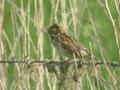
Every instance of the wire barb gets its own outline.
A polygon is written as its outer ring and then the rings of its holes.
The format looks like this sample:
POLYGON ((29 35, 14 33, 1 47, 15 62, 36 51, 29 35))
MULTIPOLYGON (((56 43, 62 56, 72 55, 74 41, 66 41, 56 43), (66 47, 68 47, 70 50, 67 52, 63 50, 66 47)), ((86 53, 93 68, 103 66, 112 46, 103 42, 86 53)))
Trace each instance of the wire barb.
MULTIPOLYGON (((71 64, 75 64, 77 62, 78 64, 80 60, 79 59, 75 60, 72 59, 72 60, 65 61, 59 60, 60 61, 56 60, 33 60, 35 61, 28 59, 20 60, 14 59, 16 58, 12 58, 8 60, 0 60, 0 64, 3 63, 12 64, 16 64, 14 63, 19 64, 24 64, 31 65, 37 63, 43 65, 48 65, 49 64, 50 65, 51 64, 55 66, 58 66, 56 65, 60 66, 61 64, 66 65, 71 64)), ((120 62, 114 61, 110 62, 96 61, 82 61, 81 64, 84 65, 96 65, 94 66, 99 65, 108 65, 114 67, 120 67, 120 62)))

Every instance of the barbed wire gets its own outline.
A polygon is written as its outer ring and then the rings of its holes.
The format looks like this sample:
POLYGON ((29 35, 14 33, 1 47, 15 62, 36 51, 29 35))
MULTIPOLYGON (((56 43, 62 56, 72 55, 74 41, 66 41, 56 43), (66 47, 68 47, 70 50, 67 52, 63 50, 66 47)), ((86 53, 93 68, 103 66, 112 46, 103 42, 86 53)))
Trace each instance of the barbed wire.
MULTIPOLYGON (((83 65, 84 66, 87 65, 89 67, 94 65, 95 67, 99 65, 106 65, 114 67, 120 67, 120 62, 112 61, 112 62, 96 61, 90 60, 92 61, 82 61, 79 59, 74 59, 66 61, 61 60, 57 61, 59 60, 52 60, 52 59, 50 60, 46 59, 42 60, 38 60, 26 59, 26 58, 22 60, 18 60, 14 58, 12 58, 8 60, 0 60, 0 64, 24 64, 25 66, 26 67, 31 70, 33 68, 33 64, 39 64, 44 66, 42 67, 47 69, 49 73, 55 73, 55 74, 58 80, 59 78, 60 80, 61 74, 59 73, 63 73, 63 74, 67 73, 70 67, 72 66, 72 68, 75 72, 76 70, 75 66, 76 67, 77 64, 77 69, 81 69, 83 65)), ((76 79, 75 80, 76 82, 76 79)))
POLYGON ((80 61, 81 65, 109 65, 115 67, 120 67, 120 62, 114 61, 109 62, 111 61, 108 62, 107 60, 106 62, 102 61, 82 61, 78 59, 76 60, 73 59, 65 61, 61 60, 51 60, 53 59, 49 60, 48 59, 40 60, 36 60, 28 59, 18 60, 14 58, 10 58, 12 59, 4 60, 0 60, 0 65, 2 63, 15 64, 13 63, 22 64, 33 64, 37 63, 45 65, 46 64, 53 64, 58 65, 62 63, 62 64, 66 63, 71 64, 79 63, 80 61))

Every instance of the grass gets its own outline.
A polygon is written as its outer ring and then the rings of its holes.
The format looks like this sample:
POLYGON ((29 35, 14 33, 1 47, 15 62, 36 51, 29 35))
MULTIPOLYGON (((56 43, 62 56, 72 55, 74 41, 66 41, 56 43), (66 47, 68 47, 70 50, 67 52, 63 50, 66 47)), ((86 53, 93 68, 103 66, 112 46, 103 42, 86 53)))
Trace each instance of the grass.
MULTIPOLYGON (((120 61, 120 54, 119 56, 120 49, 119 44, 120 46, 119 15, 119 10, 116 9, 119 7, 119 3, 116 4, 115 0, 103 0, 104 2, 100 0, 65 0, 27 0, 29 1, 21 0, 15 0, 13 1, 5 0, 5 2, 0 4, 4 5, 3 10, 1 16, 3 20, 1 18, 2 29, 2 33, 0 37, 2 41, 0 39, 0 49, 4 53, 0 59, 8 60, 13 57, 19 60, 23 60, 26 55, 29 60, 44 60, 48 59, 49 60, 53 59, 54 60, 59 59, 57 52, 51 44, 49 36, 45 33, 42 32, 51 25, 56 22, 62 25, 66 32, 77 39, 81 43, 82 43, 91 50, 98 59, 108 61, 120 61), (109 16, 112 15, 112 18, 109 16), (3 47, 2 45, 3 42, 3 47)), ((0 78, 0 79, 4 81, 3 83, 0 83, 0 88, 8 90, 60 90, 60 86, 59 81, 54 73, 49 73, 42 65, 36 64, 32 66, 28 69, 25 65, 21 64, 14 64, 10 65, 5 63, 5 71, 0 70, 0 71, 4 73, 2 77, 6 78, 4 79, 0 78)), ((120 71, 119 67, 116 68, 104 65, 96 67, 93 66, 80 70, 79 82, 74 82, 70 77, 70 80, 65 81, 65 87, 69 90, 119 90, 120 88, 119 83, 120 85, 120 75, 119 71, 120 71)), ((70 71, 74 71, 74 68, 70 70, 70 71)))

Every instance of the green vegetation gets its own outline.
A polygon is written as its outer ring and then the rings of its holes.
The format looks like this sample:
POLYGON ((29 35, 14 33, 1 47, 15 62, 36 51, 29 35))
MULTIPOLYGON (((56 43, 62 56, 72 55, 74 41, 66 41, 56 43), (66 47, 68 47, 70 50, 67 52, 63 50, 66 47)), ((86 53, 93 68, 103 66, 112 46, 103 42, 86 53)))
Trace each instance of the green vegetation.
MULTIPOLYGON (((9 60, 10 58, 14 57, 18 60, 23 60, 26 55, 29 60, 44 60, 48 59, 49 60, 53 59, 54 60, 58 59, 58 55, 54 49, 51 45, 50 39, 47 33, 43 33, 49 26, 56 22, 62 25, 66 32, 77 39, 81 43, 91 50, 94 54, 99 60, 112 61, 118 61, 119 63, 120 57, 120 22, 119 17, 120 13, 119 7, 120 3, 119 0, 15 0, 9 1, 11 0, 5 0, 4 5, 3 27, 2 34, 2 39, 4 50, 4 56, 3 56, 5 60, 9 60), (119 2, 115 5, 115 1, 119 2), (117 38, 119 43, 117 45, 117 38), (116 6, 118 8, 118 12, 117 10, 116 6), (111 13, 112 19, 110 16, 111 13), (112 24, 115 23, 115 27, 114 24, 112 24), (107 6, 108 3, 108 8, 107 6)), ((58 81, 53 73, 49 73, 45 68, 39 65, 32 65, 29 69, 24 65, 20 64, 14 64, 10 65, 8 64, 6 72, 6 77, 7 81, 6 84, 7 90, 20 90, 18 89, 25 90, 59 90, 59 86, 58 81)), ((89 70, 84 74, 80 76, 80 82, 67 81, 73 85, 69 85, 70 90, 120 90, 120 67, 115 68, 102 65, 98 67, 90 67, 93 71, 90 72, 89 70)))

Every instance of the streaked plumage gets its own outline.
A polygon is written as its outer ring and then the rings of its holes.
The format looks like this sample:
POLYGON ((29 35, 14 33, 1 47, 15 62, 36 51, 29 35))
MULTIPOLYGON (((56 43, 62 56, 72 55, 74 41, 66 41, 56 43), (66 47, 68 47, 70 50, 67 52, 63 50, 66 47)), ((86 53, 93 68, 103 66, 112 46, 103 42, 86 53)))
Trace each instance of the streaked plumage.
POLYGON ((53 25, 48 29, 48 33, 51 38, 52 42, 55 47, 59 52, 61 54, 64 56, 70 57, 73 58, 73 57, 76 58, 80 58, 80 59, 85 56, 86 56, 90 57, 90 53, 89 52, 83 45, 79 44, 78 43, 75 39, 65 33, 59 25, 55 24, 53 25))

